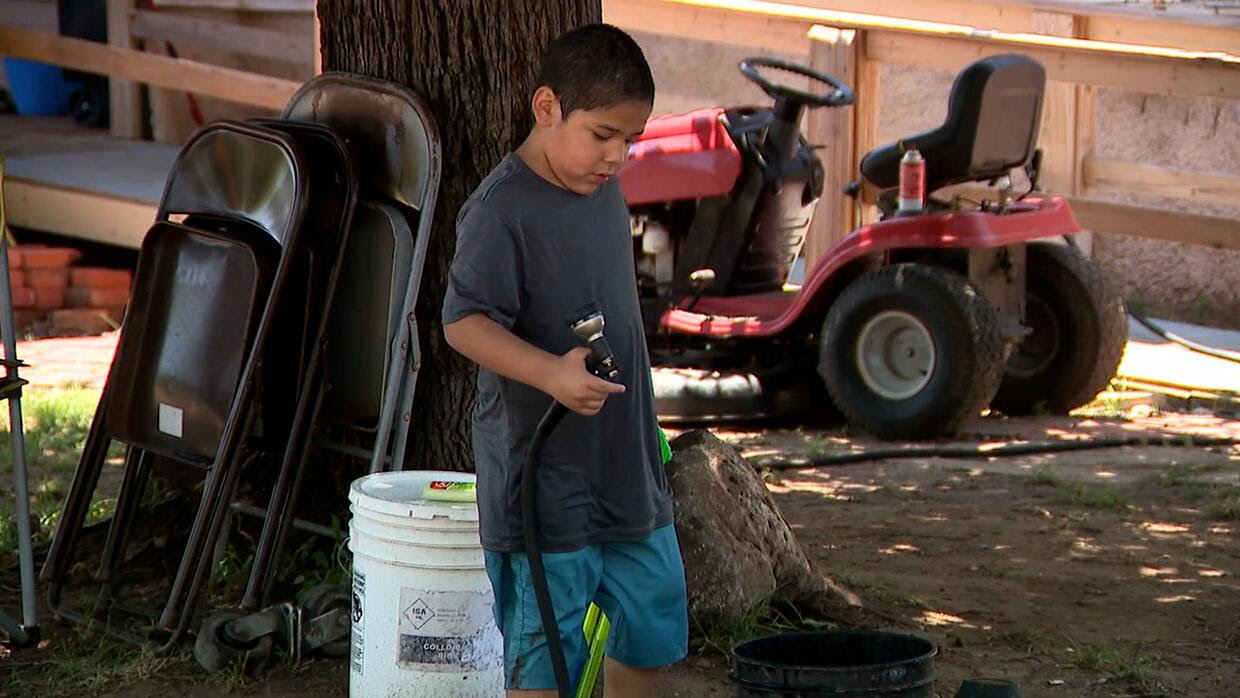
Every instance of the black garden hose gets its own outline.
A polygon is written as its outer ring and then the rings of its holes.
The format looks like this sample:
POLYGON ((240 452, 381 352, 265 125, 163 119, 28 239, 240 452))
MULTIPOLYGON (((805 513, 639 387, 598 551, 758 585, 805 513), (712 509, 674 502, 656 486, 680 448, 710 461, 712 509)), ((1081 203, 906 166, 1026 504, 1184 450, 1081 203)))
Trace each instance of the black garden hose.
MULTIPOLYGON (((537 481, 542 449, 547 439, 568 412, 568 407, 554 400, 539 423, 527 451, 527 457, 521 480, 520 494, 524 543, 536 599, 560 698, 571 698, 572 687, 543 563, 537 507, 537 481)), ((605 380, 615 380, 620 375, 612 350, 603 335, 605 322, 602 311, 593 303, 579 309, 566 320, 575 336, 590 349, 590 355, 586 360, 586 368, 589 373, 605 380)))
MULTIPOLYGON (((1173 343, 1195 352, 1228 361, 1240 363, 1240 352, 1228 351, 1207 346, 1179 336, 1166 330, 1153 322, 1147 316, 1133 308, 1132 304, 1125 302, 1124 305, 1126 313, 1145 328, 1166 341, 1173 343)), ((1079 251, 1084 252, 1073 235, 1063 236, 1068 245, 1079 251)))
POLYGON ((877 448, 862 451, 803 458, 775 458, 750 460, 754 467, 776 470, 822 467, 851 464, 876 460, 941 457, 948 458, 991 458, 1133 446, 1203 447, 1236 445, 1239 441, 1235 438, 1178 435, 1157 437, 1145 436, 1106 437, 1068 441, 1007 442, 992 446, 937 445, 877 448))
POLYGON ((530 444, 521 480, 520 496, 524 542, 534 590, 560 698, 571 698, 572 686, 562 645, 555 612, 550 595, 546 574, 541 555, 540 528, 537 514, 536 493, 538 470, 542 448, 546 440, 567 413, 567 408, 559 402, 553 402, 540 421, 530 444))
POLYGON ((1227 361, 1240 363, 1240 352, 1233 352, 1215 348, 1198 343, 1170 332, 1156 324, 1143 314, 1134 309, 1130 304, 1125 303, 1125 309, 1132 318, 1144 327, 1166 341, 1176 344, 1192 351, 1227 361))

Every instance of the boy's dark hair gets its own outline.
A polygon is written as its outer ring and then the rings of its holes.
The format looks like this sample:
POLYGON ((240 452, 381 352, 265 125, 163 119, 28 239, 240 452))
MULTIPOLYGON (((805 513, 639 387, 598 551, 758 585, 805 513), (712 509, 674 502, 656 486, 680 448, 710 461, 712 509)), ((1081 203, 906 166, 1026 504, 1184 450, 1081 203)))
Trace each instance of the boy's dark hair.
POLYGON ((577 27, 558 36, 545 50, 535 82, 535 87, 547 86, 556 94, 561 106, 561 116, 566 120, 572 111, 608 107, 628 100, 638 100, 653 104, 655 88, 650 68, 639 46, 628 34, 611 25, 599 23, 577 27))

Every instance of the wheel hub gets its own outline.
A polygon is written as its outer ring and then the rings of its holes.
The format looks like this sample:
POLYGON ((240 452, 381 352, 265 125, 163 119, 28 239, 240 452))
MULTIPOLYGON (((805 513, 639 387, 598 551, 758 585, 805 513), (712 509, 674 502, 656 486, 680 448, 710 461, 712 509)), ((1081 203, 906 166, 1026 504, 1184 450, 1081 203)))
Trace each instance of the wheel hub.
POLYGON ((937 357, 934 343, 926 326, 911 314, 901 311, 884 311, 866 322, 859 334, 856 346, 856 360, 861 379, 870 390, 886 399, 901 400, 914 396, 924 388, 933 374, 937 357))
POLYGON ((1029 293, 1027 297, 1025 323, 1033 330, 1018 346, 1009 358, 1005 369, 1008 374, 1026 378, 1033 376, 1044 370, 1059 353, 1062 340, 1060 327, 1054 311, 1046 301, 1034 293, 1029 293))

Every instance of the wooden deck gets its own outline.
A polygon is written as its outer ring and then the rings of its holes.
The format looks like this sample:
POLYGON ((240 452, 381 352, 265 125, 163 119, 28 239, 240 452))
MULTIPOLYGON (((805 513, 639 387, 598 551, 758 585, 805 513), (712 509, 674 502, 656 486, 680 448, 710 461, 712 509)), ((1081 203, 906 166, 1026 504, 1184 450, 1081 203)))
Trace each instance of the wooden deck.
POLYGON ((0 151, 5 157, 4 201, 8 224, 136 249, 155 216, 156 208, 178 149, 174 146, 112 138, 105 130, 81 127, 67 118, 59 118, 0 115, 0 151))

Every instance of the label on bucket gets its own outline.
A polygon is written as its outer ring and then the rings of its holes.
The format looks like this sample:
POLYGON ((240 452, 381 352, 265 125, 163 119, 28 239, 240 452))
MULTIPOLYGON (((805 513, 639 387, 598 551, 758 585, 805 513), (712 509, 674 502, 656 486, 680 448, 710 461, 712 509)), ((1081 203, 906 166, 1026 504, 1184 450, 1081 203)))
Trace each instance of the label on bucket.
POLYGON ((502 640, 491 613, 492 595, 490 591, 438 591, 402 588, 400 595, 401 613, 398 626, 398 663, 402 668, 426 671, 476 671, 494 668, 502 664, 502 640))
POLYGON ((351 639, 350 658, 352 670, 360 674, 363 670, 363 635, 365 617, 363 603, 365 596, 365 574, 354 569, 352 576, 352 594, 351 639))

